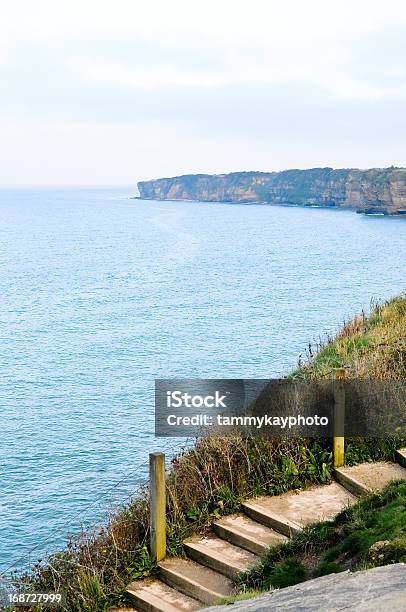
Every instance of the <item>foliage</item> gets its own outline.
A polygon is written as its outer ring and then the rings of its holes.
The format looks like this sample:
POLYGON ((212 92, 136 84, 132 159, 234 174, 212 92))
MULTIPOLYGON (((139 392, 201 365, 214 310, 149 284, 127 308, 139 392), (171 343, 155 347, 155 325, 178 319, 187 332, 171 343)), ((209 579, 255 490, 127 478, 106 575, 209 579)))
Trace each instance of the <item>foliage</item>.
POLYGON ((382 304, 374 303, 369 318, 364 313, 345 323, 335 338, 328 336, 324 339, 318 341, 315 345, 309 344, 305 356, 299 359, 299 368, 291 374, 291 378, 304 379, 319 379, 331 376, 332 369, 338 367, 345 367, 347 371, 347 377, 360 379, 401 380, 406 379, 406 296, 402 295, 382 304))

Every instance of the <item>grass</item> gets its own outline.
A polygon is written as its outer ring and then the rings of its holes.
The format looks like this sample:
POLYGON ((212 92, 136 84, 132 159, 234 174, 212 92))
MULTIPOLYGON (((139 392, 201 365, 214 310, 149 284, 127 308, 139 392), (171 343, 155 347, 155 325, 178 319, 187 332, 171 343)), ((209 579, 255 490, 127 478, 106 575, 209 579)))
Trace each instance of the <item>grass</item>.
MULTIPOLYGON (((322 440, 267 438, 230 438, 211 438, 198 440, 195 446, 174 458, 167 481, 167 538, 169 555, 183 555, 183 539, 194 533, 208 530, 213 520, 239 510, 243 500, 258 495, 276 495, 291 489, 330 481, 332 472, 331 440, 322 440)), ((125 586, 130 582, 154 574, 156 567, 148 553, 149 541, 149 505, 147 492, 141 489, 131 502, 119 510, 104 527, 71 539, 65 549, 35 564, 25 576, 15 576, 16 583, 34 591, 64 591, 66 596, 65 612, 103 612, 113 606, 126 604, 125 586)), ((344 325, 335 338, 328 338, 314 347, 309 345, 305 358, 300 358, 300 367, 290 375, 303 380, 330 376, 332 367, 345 366, 350 376, 365 378, 402 379, 405 374, 406 297, 399 297, 384 304, 375 306, 369 318, 362 314, 344 325)), ((352 464, 362 461, 393 460, 396 448, 406 445, 406 440, 387 438, 380 440, 353 439, 346 444, 346 462, 352 464)), ((271 580, 282 586, 289 575, 303 580, 303 571, 308 572, 307 564, 298 565, 296 555, 292 553, 276 571, 271 580)), ((324 560, 320 571, 338 570, 339 564, 334 560, 324 560)))
POLYGON ((333 521, 312 524, 306 527, 286 543, 270 549, 262 558, 258 565, 248 572, 238 577, 238 583, 243 592, 253 590, 262 592, 271 588, 279 588, 292 585, 318 576, 350 570, 364 569, 399 562, 406 562, 406 481, 392 482, 380 493, 370 495, 338 514, 333 521))
POLYGON ((335 337, 327 337, 314 345, 310 344, 304 356, 299 359, 299 368, 291 374, 291 378, 306 379, 317 379, 329 377, 333 368, 346 367, 348 377, 361 379, 402 380, 406 379, 406 297, 402 295, 382 304, 375 304, 369 317, 362 313, 346 323, 335 337))
POLYGON ((232 604, 236 602, 243 601, 260 595, 263 591, 253 590, 247 590, 234 596, 225 597, 220 599, 216 602, 216 605, 225 605, 232 604))

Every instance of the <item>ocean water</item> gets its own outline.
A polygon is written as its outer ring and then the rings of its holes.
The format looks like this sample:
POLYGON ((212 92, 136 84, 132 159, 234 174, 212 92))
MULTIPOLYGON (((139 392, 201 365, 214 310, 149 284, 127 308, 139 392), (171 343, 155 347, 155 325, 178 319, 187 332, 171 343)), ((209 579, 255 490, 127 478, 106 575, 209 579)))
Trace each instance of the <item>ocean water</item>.
POLYGON ((168 455, 182 443, 178 440, 154 439, 153 430, 154 379, 173 377, 222 377, 265 378, 286 373, 296 365, 308 342, 335 331, 345 318, 370 306, 371 299, 385 299, 404 290, 406 219, 361 216, 349 211, 209 203, 155 202, 130 199, 132 188, 72 190, 4 190, 0 192, 0 298, 1 302, 0 345, 0 569, 21 568, 65 543, 67 535, 104 520, 110 509, 129 496, 146 476, 148 451, 164 449, 168 455))

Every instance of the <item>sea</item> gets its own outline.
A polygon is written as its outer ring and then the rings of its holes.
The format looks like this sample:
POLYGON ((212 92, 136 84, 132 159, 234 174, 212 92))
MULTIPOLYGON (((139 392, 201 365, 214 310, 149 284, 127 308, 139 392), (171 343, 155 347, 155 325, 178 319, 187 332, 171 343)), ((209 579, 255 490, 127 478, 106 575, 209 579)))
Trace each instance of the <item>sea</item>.
POLYGON ((334 333, 345 320, 361 310, 368 312, 373 301, 387 299, 405 290, 406 218, 364 216, 348 210, 217 203, 145 201, 134 198, 137 188, 4 189, 0 191, 0 411, 0 572, 27 570, 30 564, 65 545, 69 535, 100 525, 146 481, 149 451, 164 451, 169 459, 191 440, 154 437, 154 379, 159 378, 267 378, 289 374, 310 344, 334 333))

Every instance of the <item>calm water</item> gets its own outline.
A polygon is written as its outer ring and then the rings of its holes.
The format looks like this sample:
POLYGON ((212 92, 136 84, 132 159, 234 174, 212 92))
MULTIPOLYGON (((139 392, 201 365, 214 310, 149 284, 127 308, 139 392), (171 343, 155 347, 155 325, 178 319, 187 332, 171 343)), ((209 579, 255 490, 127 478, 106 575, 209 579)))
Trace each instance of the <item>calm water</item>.
POLYGON ((110 506, 127 497, 145 475, 147 451, 171 447, 171 441, 153 438, 153 386, 155 377, 267 377, 286 373, 295 365, 307 342, 326 332, 333 332, 344 318, 369 305, 371 298, 386 298, 404 290, 405 219, 363 217, 348 211, 197 203, 164 203, 129 200, 132 190, 0 191, 0 297, 1 303, 0 388, 1 422, 0 449, 0 566, 3 570, 23 556, 23 565, 64 542, 67 534, 102 519, 110 506), (27 551, 39 544, 30 557, 27 551))

